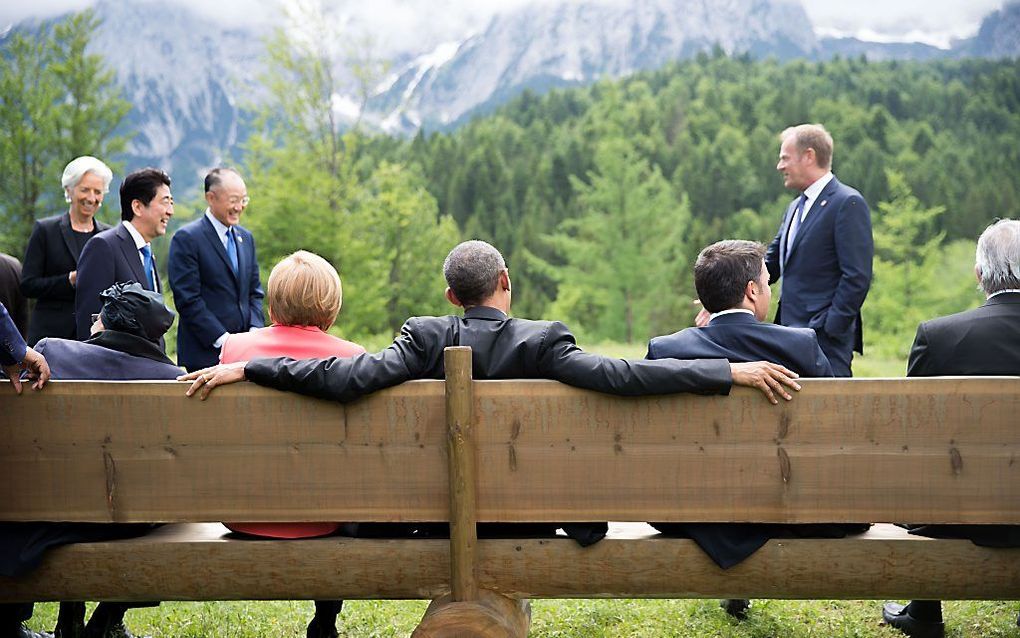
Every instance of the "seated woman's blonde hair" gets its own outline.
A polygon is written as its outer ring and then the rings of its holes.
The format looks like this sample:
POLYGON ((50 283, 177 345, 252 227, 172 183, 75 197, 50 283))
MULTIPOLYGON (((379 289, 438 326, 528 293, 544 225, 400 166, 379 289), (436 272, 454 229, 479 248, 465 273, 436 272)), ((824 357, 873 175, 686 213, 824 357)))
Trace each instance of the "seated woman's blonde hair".
POLYGON ((323 258, 311 252, 300 250, 281 260, 272 270, 267 285, 268 312, 272 322, 279 325, 300 326, 315 326, 325 331, 333 324, 342 304, 342 287, 340 278, 335 268, 323 258))

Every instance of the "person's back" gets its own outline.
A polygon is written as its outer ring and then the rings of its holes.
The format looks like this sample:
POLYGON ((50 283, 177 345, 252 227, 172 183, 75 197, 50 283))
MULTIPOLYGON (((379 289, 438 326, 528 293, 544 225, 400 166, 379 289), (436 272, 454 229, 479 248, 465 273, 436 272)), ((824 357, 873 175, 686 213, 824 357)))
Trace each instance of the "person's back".
MULTIPOLYGON (((127 380, 173 380, 182 373, 182 369, 166 359, 162 361, 102 345, 123 338, 119 336, 107 335, 106 339, 94 337, 88 341, 82 342, 58 338, 44 338, 38 342, 36 349, 50 361, 53 378, 57 380, 102 380, 106 381, 127 380)), ((115 331, 104 331, 110 333, 115 331)))

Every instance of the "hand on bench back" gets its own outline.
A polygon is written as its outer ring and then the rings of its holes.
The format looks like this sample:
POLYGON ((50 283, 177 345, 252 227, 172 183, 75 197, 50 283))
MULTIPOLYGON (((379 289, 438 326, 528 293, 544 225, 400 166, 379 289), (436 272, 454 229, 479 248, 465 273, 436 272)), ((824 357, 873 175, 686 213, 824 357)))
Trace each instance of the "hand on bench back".
POLYGON ((190 397, 199 392, 200 400, 205 400, 214 387, 246 380, 244 369, 247 361, 242 361, 237 363, 223 364, 195 371, 178 377, 177 381, 194 381, 185 394, 190 397))
POLYGON ((778 394, 788 401, 793 398, 783 385, 798 391, 802 388, 795 380, 800 376, 781 365, 760 361, 759 362, 737 363, 731 363, 730 367, 734 385, 740 385, 757 388, 763 392, 768 400, 773 404, 778 404, 775 394, 778 394))

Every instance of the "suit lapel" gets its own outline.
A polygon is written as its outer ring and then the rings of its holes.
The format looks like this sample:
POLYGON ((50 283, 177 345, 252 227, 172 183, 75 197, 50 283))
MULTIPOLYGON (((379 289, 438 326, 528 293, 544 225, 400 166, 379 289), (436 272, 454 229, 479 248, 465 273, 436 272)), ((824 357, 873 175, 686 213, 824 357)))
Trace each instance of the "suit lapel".
MULTIPOLYGON (((201 226, 202 234, 222 261, 228 274, 237 280, 237 277, 233 271, 229 258, 223 245, 214 227, 207 217, 203 216, 201 226)), ((239 272, 240 270, 240 255, 241 251, 239 245, 239 272)))
POLYGON ((788 242, 789 230, 793 217, 793 212, 795 211, 797 199, 794 199, 788 206, 782 225, 782 233, 780 237, 780 265, 781 277, 785 270, 785 266, 789 250, 788 242))
POLYGON ((834 175, 813 203, 801 225, 793 242, 792 246, 788 247, 788 252, 796 249, 800 244, 803 237, 810 233, 813 226, 817 224, 817 220, 825 211, 837 189, 839 184, 834 175))
POLYGON ((144 288, 152 291, 152 286, 151 282, 146 282, 146 278, 139 251, 136 246, 133 238, 126 228, 121 224, 116 227, 115 233, 120 240, 120 246, 126 262, 129 266, 135 278, 135 281, 142 283, 144 288))
POLYGON ((80 252, 77 248, 77 244, 73 238, 70 221, 69 213, 61 217, 58 224, 61 236, 69 252, 74 258, 74 262, 77 263, 80 257, 80 252))
POLYGON ((244 240, 239 226, 235 226, 234 231, 237 244, 238 262, 238 269, 236 278, 238 285, 239 296, 238 299, 241 300, 248 298, 248 278, 243 275, 248 272, 248 266, 251 260, 248 252, 249 242, 244 240))

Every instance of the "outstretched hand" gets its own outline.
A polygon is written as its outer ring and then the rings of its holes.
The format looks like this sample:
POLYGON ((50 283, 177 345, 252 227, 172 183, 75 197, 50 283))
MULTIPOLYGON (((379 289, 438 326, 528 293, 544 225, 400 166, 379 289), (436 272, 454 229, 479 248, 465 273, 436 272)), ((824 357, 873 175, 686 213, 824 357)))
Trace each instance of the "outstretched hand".
POLYGON ((27 370, 29 379, 34 381, 32 388, 40 391, 51 376, 50 369, 44 357, 29 346, 21 363, 3 367, 4 373, 10 380, 16 392, 21 395, 22 385, 20 378, 21 369, 27 370))
POLYGON ((177 377, 177 381, 194 381, 185 394, 190 397, 199 392, 200 400, 206 400, 213 388, 224 385, 246 380, 244 369, 246 361, 242 361, 237 363, 223 364, 199 370, 177 377))
POLYGON ((778 404, 776 393, 788 401, 792 398, 785 386, 798 391, 802 388, 795 380, 800 376, 781 365, 761 361, 745 363, 730 363, 733 384, 757 388, 761 391, 772 404, 778 404))

